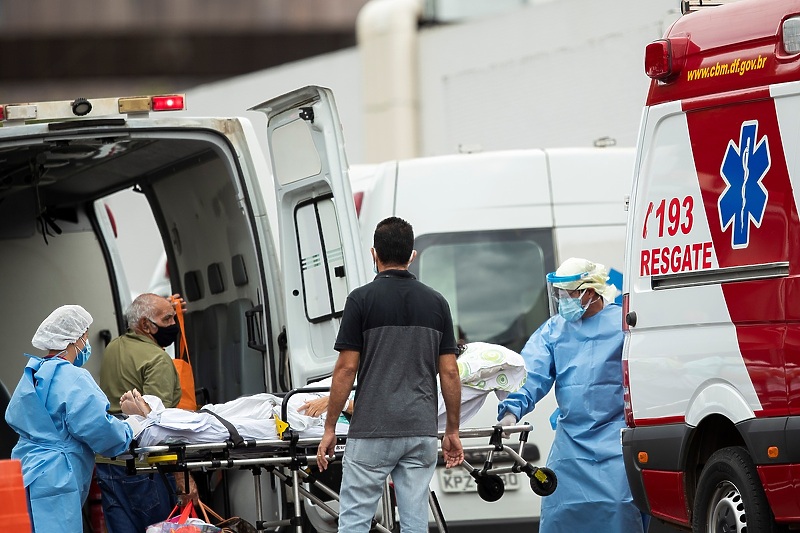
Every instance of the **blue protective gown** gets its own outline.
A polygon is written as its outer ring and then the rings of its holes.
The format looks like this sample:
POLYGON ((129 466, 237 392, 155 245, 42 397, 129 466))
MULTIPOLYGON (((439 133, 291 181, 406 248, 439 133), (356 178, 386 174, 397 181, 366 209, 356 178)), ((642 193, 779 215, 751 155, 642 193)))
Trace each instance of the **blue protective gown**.
POLYGON ((124 453, 129 447, 133 434, 129 425, 106 414, 109 404, 106 397, 87 370, 76 367, 68 361, 57 358, 44 359, 26 354, 30 359, 13 394, 5 415, 6 421, 21 437, 12 452, 12 458, 21 460, 24 485, 27 490, 34 529, 38 533, 64 532, 73 533, 82 531, 82 507, 88 495, 96 452, 110 457, 124 453))
POLYGON ((620 431, 624 426, 621 353, 623 341, 621 307, 607 303, 603 310, 594 316, 574 322, 566 322, 559 314, 549 319, 530 337, 522 352, 528 371, 526 385, 499 404, 499 419, 509 412, 520 418, 533 410, 535 404, 548 393, 554 383, 557 402, 560 410, 554 440, 546 465, 557 474, 558 485, 554 493, 542 499, 540 533, 591 531, 607 533, 642 533, 642 516, 633 503, 623 463, 620 431))

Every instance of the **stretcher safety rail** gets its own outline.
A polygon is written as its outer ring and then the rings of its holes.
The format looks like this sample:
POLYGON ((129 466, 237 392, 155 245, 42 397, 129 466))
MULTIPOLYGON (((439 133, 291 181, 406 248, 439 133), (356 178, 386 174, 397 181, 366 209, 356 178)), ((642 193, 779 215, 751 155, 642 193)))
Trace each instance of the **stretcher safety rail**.
MULTIPOLYGON (((221 442, 197 444, 187 443, 164 444, 132 448, 132 456, 127 462, 129 474, 158 473, 183 473, 187 478, 191 471, 211 471, 229 469, 249 469, 255 478, 256 528, 259 532, 290 525, 297 533, 303 532, 303 512, 302 503, 304 498, 334 519, 338 519, 338 511, 311 490, 313 486, 331 500, 338 501, 340 496, 318 478, 319 472, 316 467, 316 452, 322 437, 305 437, 290 428, 282 433, 282 438, 269 440, 245 439, 237 445, 230 439, 221 442), (261 499, 261 475, 263 470, 286 486, 292 509, 283 513, 290 516, 271 521, 264 521, 261 499), (144 461, 137 462, 136 457, 144 461)), ((461 439, 488 438, 487 445, 469 444, 463 446, 465 453, 486 455, 482 466, 476 467, 465 461, 461 465, 475 481, 479 497, 491 503, 500 499, 504 492, 504 484, 500 474, 522 473, 528 476, 532 491, 540 496, 547 496, 556 490, 557 480, 555 473, 547 468, 534 466, 523 458, 523 450, 533 426, 525 423, 504 428, 499 425, 483 428, 465 428, 458 431, 461 439), (504 452, 511 461, 511 465, 495 466, 493 460, 497 452, 504 452), (504 441, 518 435, 518 444, 514 447, 504 441)), ((384 486, 383 505, 379 520, 373 520, 373 528, 378 531, 391 533, 395 527, 393 510, 389 506, 391 489, 388 482, 384 486)), ((429 498, 432 514, 440 532, 446 532, 446 523, 439 508, 435 493, 431 492, 429 498)), ((335 454, 328 459, 333 463, 342 461, 347 435, 337 435, 335 454)), ((285 421, 287 399, 294 392, 327 392, 329 388, 309 387, 292 391, 284 398, 282 414, 285 421)), ((445 432, 439 432, 439 456, 442 457, 441 442, 445 432)))

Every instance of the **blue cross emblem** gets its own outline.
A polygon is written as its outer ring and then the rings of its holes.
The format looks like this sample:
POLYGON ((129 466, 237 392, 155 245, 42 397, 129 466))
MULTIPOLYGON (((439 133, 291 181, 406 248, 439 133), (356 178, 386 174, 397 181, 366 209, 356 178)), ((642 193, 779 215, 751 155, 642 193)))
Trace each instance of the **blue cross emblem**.
POLYGON ((721 227, 723 231, 731 229, 732 249, 747 248, 749 242, 751 221, 757 228, 761 226, 767 203, 768 193, 762 182, 771 164, 768 142, 766 135, 757 141, 757 121, 742 122, 740 133, 739 146, 733 140, 729 141, 720 169, 722 179, 726 182, 726 187, 719 198, 718 204, 721 227))

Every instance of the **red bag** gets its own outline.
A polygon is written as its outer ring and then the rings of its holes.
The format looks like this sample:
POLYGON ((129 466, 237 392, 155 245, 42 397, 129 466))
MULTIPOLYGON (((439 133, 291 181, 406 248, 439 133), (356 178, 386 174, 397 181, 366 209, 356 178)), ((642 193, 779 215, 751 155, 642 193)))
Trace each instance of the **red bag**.
POLYGON ((177 353, 173 361, 178 375, 182 393, 181 398, 176 407, 182 409, 194 411, 198 408, 196 401, 194 377, 189 355, 185 332, 183 310, 180 304, 175 307, 177 321, 180 327, 180 337, 178 340, 178 346, 177 353))
POLYGON ((218 533, 221 529, 197 518, 193 503, 190 500, 184 507, 180 515, 174 516, 180 506, 176 505, 166 521, 152 525, 147 528, 146 533, 218 533))

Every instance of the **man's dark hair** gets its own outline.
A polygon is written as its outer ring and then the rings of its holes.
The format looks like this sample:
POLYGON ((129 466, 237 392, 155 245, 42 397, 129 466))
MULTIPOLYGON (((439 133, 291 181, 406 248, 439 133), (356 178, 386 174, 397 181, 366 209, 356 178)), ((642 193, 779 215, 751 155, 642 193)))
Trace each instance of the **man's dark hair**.
POLYGON ((413 251, 414 240, 413 227, 406 221, 397 217, 389 217, 378 223, 374 232, 373 245, 376 253, 382 264, 389 266, 397 266, 407 264, 413 251))

